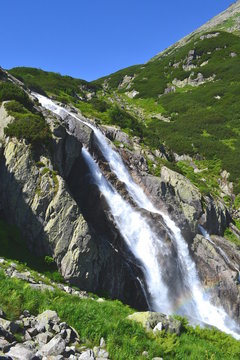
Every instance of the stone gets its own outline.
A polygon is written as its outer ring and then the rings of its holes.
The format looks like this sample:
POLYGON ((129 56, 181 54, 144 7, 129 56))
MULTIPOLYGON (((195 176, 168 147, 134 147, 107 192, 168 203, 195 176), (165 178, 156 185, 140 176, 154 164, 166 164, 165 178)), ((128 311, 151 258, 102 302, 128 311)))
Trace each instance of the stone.
POLYGON ((9 350, 11 346, 11 344, 5 339, 1 337, 0 338, 0 351, 4 352, 4 353, 9 351, 9 350))
POLYGON ((161 323, 162 329, 166 331, 168 333, 174 333, 178 335, 180 335, 181 329, 181 321, 177 320, 170 316, 165 315, 161 313, 153 312, 147 311, 149 312, 138 312, 128 316, 127 319, 140 323, 146 330, 151 332, 157 325, 159 329, 160 327, 159 323, 161 323))
POLYGON ((36 317, 38 324, 40 324, 46 326, 50 324, 50 322, 59 323, 60 321, 60 320, 56 312, 51 310, 47 310, 37 316, 37 319, 36 317))
POLYGON ((53 336, 50 332, 43 332, 45 333, 41 333, 36 336, 35 339, 39 345, 43 345, 48 343, 53 336))
POLYGON ((54 327, 53 325, 52 329, 55 333, 59 333, 60 332, 60 328, 58 324, 54 324, 54 327))
POLYGON ((30 287, 35 290, 46 291, 46 290, 49 291, 53 291, 55 290, 53 286, 44 284, 30 284, 30 287))
POLYGON ((37 328, 29 328, 27 331, 28 334, 32 337, 36 336, 38 333, 38 332, 37 328))
POLYGON ((56 335, 55 337, 50 340, 47 344, 43 345, 40 349, 40 354, 43 356, 55 356, 63 354, 64 350, 65 350, 66 344, 64 340, 62 339, 60 335, 56 335))
POLYGON ((97 357, 105 359, 108 359, 109 355, 109 354, 106 350, 102 349, 101 348, 98 352, 97 357))
POLYGON ((22 314, 24 317, 30 317, 31 315, 29 311, 28 310, 24 310, 22 314))
POLYGON ((6 354, 6 356, 8 356, 12 358, 14 358, 14 360, 32 360, 34 357, 35 353, 22 344, 17 344, 13 347, 11 347, 11 349, 6 354))
POLYGON ((2 309, 0 309, 0 318, 5 319, 6 317, 6 315, 2 309))
POLYGON ((4 329, 14 334, 15 333, 19 331, 20 329, 19 325, 16 323, 12 321, 10 321, 0 318, 0 326, 4 329))
POLYGON ((102 337, 100 340, 100 348, 105 348, 106 347, 106 343, 104 338, 102 337))
POLYGON ((156 333, 163 330, 163 324, 160 322, 154 327, 153 331, 155 335, 156 333))
POLYGON ((79 360, 95 360, 94 354, 92 350, 88 350, 84 352, 79 356, 79 360))

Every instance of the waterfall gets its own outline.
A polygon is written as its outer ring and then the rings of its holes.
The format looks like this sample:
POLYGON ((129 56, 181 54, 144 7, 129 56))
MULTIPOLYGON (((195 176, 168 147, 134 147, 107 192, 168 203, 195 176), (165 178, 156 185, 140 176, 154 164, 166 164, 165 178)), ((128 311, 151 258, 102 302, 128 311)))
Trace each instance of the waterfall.
POLYGON ((119 180, 124 183, 128 192, 139 208, 160 215, 163 219, 167 229, 168 235, 171 240, 176 252, 175 259, 171 254, 163 239, 157 235, 155 231, 151 228, 146 218, 138 209, 134 209, 114 188, 104 177, 97 164, 87 150, 83 147, 82 154, 91 172, 93 179, 105 197, 117 225, 129 249, 142 264, 150 298, 148 300, 154 310, 163 312, 167 314, 175 313, 188 316, 194 323, 203 324, 205 323, 216 327, 222 331, 230 334, 236 338, 240 338, 237 327, 222 308, 218 308, 211 303, 207 293, 204 293, 200 282, 195 264, 190 255, 187 243, 181 234, 180 230, 169 216, 154 206, 142 190, 133 180, 122 160, 119 154, 113 150, 102 133, 91 124, 85 122, 79 117, 63 108, 44 96, 33 93, 33 94, 43 106, 64 119, 69 115, 84 123, 93 130, 100 149, 103 155, 108 162, 111 169, 116 175, 119 180), (166 282, 168 269, 161 265, 163 259, 169 259, 174 265, 175 279, 171 279, 174 283, 166 282), (181 288, 177 301, 173 296, 174 288, 181 288))

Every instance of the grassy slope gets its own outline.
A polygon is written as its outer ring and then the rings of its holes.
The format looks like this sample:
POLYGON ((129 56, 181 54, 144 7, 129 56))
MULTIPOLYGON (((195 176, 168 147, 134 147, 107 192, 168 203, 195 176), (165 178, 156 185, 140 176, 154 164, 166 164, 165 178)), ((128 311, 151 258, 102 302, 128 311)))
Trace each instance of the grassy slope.
MULTIPOLYGON (((5 277, 4 273, 0 269, 0 300, 1 308, 6 312, 9 319, 16 319, 24 309, 29 309, 31 313, 36 314, 47 309, 56 310, 62 320, 67 322, 78 331, 83 342, 90 346, 97 345, 102 335, 106 340, 111 359, 116 360, 122 360, 151 359, 155 356, 162 356, 166 359, 216 359, 221 360, 238 359, 240 352, 240 343, 227 335, 215 330, 192 328, 183 319, 184 331, 179 338, 174 335, 167 335, 162 333, 156 338, 146 333, 141 326, 126 319, 134 310, 118 301, 110 301, 98 302, 92 299, 80 299, 57 290, 53 292, 41 292, 35 291, 27 284, 19 280, 5 277), (144 350, 150 354, 146 358, 141 355, 144 350)), ((27 263, 29 269, 33 268, 46 274, 46 264, 30 256, 18 231, 1 220, 0 225, 0 256, 7 258, 9 262, 19 260, 17 268, 23 271, 26 267, 23 262, 27 263)), ((30 269, 33 277, 39 275, 30 269)))
POLYGON ((222 32, 215 38, 201 40, 199 38, 192 41, 168 55, 161 57, 142 66, 125 69, 106 78, 98 80, 94 84, 99 84, 108 78, 109 93, 116 91, 121 98, 123 92, 134 90, 139 92, 136 100, 128 100, 129 104, 142 108, 145 114, 146 127, 144 131, 144 140, 151 147, 157 147, 162 141, 171 149, 180 154, 189 154, 193 156, 200 153, 205 159, 221 159, 222 167, 231 173, 230 180, 234 181, 236 193, 240 191, 240 158, 238 154, 240 143, 240 108, 239 95, 240 75, 239 71, 240 65, 240 46, 239 37, 233 34, 222 32), (177 88, 175 93, 162 95, 167 87, 172 84, 173 79, 183 80, 191 74, 194 79, 200 71, 206 79, 215 74, 215 81, 204 84, 198 87, 187 86, 183 88, 177 88), (171 66, 187 58, 189 51, 195 49, 197 58, 192 63, 197 67, 189 71, 183 71, 181 62, 178 68, 171 66), (149 103, 139 102, 139 99, 151 99, 155 101, 156 107, 155 113, 162 107, 161 114, 172 120, 168 123, 157 119, 154 115, 154 111, 149 107, 149 103), (117 88, 125 75, 136 75, 129 90, 117 88), (236 53, 237 57, 231 57, 229 53, 236 53), (208 60, 205 66, 200 65, 208 60))

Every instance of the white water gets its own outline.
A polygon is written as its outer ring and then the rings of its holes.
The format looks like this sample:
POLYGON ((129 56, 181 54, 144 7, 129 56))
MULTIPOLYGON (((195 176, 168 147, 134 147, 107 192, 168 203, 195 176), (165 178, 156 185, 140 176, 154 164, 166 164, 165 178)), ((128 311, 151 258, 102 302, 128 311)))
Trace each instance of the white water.
POLYGON ((111 168, 120 181, 124 182, 129 193, 138 206, 150 212, 158 214, 162 216, 169 230, 168 233, 177 251, 177 258, 176 284, 169 284, 163 280, 168 269, 164 269, 161 265, 161 258, 172 256, 168 252, 163 240, 154 233, 143 216, 126 202, 107 181, 102 174, 98 166, 86 149, 83 149, 83 155, 92 173, 94 180, 97 184, 104 195, 110 207, 116 222, 129 248, 136 258, 140 260, 144 269, 145 280, 148 287, 148 291, 150 295, 150 302, 154 310, 166 313, 177 313, 188 316, 193 319, 198 323, 206 323, 215 327, 240 339, 240 335, 236 332, 236 327, 234 323, 228 316, 223 309, 218 308, 211 304, 207 294, 204 293, 199 280, 195 264, 191 258, 187 244, 181 234, 180 230, 167 214, 163 213, 153 205, 139 186, 135 184, 127 170, 120 156, 108 144, 103 134, 92 125, 85 122, 74 114, 70 113, 65 109, 57 105, 50 100, 38 94, 34 94, 42 105, 46 108, 64 118, 70 115, 83 122, 88 126, 92 128, 97 139, 99 147, 111 168), (182 281, 181 285, 182 291, 177 303, 172 299, 171 294, 172 289, 182 277, 182 281))

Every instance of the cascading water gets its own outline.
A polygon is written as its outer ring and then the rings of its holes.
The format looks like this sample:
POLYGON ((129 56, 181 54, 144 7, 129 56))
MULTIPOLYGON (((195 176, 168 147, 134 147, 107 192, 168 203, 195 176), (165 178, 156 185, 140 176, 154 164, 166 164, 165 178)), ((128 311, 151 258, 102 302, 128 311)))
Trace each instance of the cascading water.
POLYGON ((108 203, 117 225, 129 248, 136 258, 140 260, 143 266, 144 270, 145 279, 150 297, 149 301, 154 310, 168 313, 177 313, 188 316, 196 323, 206 323, 215 327, 240 339, 236 325, 228 316, 223 309, 218 308, 211 304, 207 294, 204 293, 199 280, 195 264, 191 258, 187 244, 181 234, 180 230, 167 214, 163 213, 152 204, 143 191, 132 179, 123 162, 119 154, 112 149, 102 133, 91 124, 85 122, 77 116, 69 112, 49 99, 41 95, 34 93, 33 95, 38 99, 41 105, 63 118, 70 115, 93 129, 96 138, 100 149, 103 155, 108 162, 111 169, 116 175, 119 180, 125 184, 128 191, 135 203, 141 208, 153 213, 158 214, 163 218, 168 230, 168 234, 176 248, 177 260, 176 283, 174 284, 168 284, 163 278, 163 273, 164 269, 160 266, 159 259, 170 256, 168 249, 165 245, 163 240, 157 236, 141 213, 128 204, 104 177, 101 172, 98 166, 85 148, 82 153, 85 160, 88 165, 94 180, 105 197, 108 203), (182 290, 177 302, 171 299, 171 288, 180 281, 182 290))

